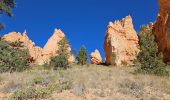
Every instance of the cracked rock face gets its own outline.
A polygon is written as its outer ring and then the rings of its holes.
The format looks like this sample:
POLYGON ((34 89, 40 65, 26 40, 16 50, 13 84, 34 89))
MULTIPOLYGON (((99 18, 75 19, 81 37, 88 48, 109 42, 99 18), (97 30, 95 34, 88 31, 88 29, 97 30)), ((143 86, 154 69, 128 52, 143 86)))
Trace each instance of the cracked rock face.
POLYGON ((138 42, 139 42, 138 38, 137 33, 134 28, 133 25, 131 16, 128 16, 122 19, 123 20, 118 20, 113 23, 114 22, 110 22, 107 29, 104 44, 105 56, 106 64, 111 64, 112 61, 111 60, 112 53, 115 53, 116 55, 116 59, 115 61, 116 65, 132 65, 134 60, 135 60, 137 55, 139 51, 139 46, 138 42))
POLYGON ((170 0, 158 0, 159 6, 159 12, 156 23, 155 22, 154 28, 153 30, 155 35, 157 44, 158 44, 159 50, 159 51, 163 53, 164 57, 164 61, 169 62, 170 60, 170 0))
MULTIPOLYGON (((33 59, 35 64, 42 65, 47 62, 49 62, 51 57, 57 55, 56 51, 58 50, 58 43, 61 39, 65 37, 65 34, 60 30, 58 30, 56 29, 53 34, 48 41, 44 47, 45 48, 42 48, 34 45, 36 44, 32 42, 27 35, 26 31, 25 33, 24 31, 23 35, 20 33, 12 32, 3 36, 2 39, 7 41, 14 42, 20 40, 22 43, 24 47, 25 48, 29 50, 29 53, 30 55, 33 59)), ((69 62, 74 62, 75 60, 75 59, 71 54, 69 58, 68 57, 69 62)), ((71 49, 69 46, 67 49, 68 53, 69 51, 70 53, 71 49)))

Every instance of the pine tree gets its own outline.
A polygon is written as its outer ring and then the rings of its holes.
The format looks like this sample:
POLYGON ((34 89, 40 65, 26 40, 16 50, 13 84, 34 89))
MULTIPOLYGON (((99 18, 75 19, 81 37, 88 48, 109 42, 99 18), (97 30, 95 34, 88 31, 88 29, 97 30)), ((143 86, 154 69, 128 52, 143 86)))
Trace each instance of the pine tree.
POLYGON ((69 46, 69 42, 68 42, 67 38, 64 37, 61 41, 58 42, 58 48, 60 48, 56 51, 58 55, 51 58, 50 64, 51 68, 52 66, 54 70, 56 70, 60 68, 67 69, 69 66, 70 68, 68 59, 70 55, 70 54, 67 50, 69 46))
POLYGON ((79 51, 77 56, 78 64, 84 65, 87 64, 88 56, 87 52, 85 47, 81 47, 80 51, 79 51))
POLYGON ((9 42, 0 41, 0 72, 13 72, 17 71, 20 72, 25 70, 29 68, 30 66, 29 59, 30 55, 29 57, 29 53, 28 51, 23 49, 19 49, 19 47, 16 47, 18 48, 12 46, 9 42))
MULTIPOLYGON (((11 9, 16 7, 14 0, 0 0, 0 14, 6 13, 9 17, 12 17, 12 13, 11 9)), ((1 22, 0 25, 0 30, 4 28, 4 26, 1 22)))
POLYGON ((111 58, 111 63, 112 65, 116 65, 116 61, 115 63, 116 59, 116 55, 113 51, 111 58))
POLYGON ((140 62, 141 66, 141 68, 137 71, 140 72, 148 74, 165 75, 169 74, 168 73, 166 70, 166 65, 159 56, 157 43, 155 42, 155 38, 152 32, 152 29, 146 26, 142 26, 141 29, 140 33, 139 34, 141 50, 137 57, 139 62, 140 62))

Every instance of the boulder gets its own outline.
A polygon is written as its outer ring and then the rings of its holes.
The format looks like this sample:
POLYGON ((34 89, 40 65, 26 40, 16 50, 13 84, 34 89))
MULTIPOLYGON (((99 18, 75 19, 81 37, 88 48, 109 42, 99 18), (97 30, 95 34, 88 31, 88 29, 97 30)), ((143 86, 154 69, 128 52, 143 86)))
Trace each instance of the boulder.
POLYGON ((153 32, 155 36, 157 44, 158 44, 159 52, 162 52, 163 53, 163 57, 165 62, 170 62, 170 0, 158 0, 159 6, 159 12, 156 23, 155 24, 153 30, 153 32))
POLYGON ((136 32, 133 25, 131 16, 128 16, 122 19, 123 20, 118 20, 113 23, 114 22, 110 22, 107 28, 104 44, 104 47, 106 64, 111 64, 112 61, 111 60, 112 53, 115 53, 116 57, 116 60, 114 61, 116 64, 117 65, 132 65, 134 60, 136 59, 137 55, 139 52, 139 43, 138 45, 139 40, 136 32))
POLYGON ((91 64, 97 64, 98 65, 102 63, 102 58, 99 51, 96 49, 95 51, 91 53, 91 64))

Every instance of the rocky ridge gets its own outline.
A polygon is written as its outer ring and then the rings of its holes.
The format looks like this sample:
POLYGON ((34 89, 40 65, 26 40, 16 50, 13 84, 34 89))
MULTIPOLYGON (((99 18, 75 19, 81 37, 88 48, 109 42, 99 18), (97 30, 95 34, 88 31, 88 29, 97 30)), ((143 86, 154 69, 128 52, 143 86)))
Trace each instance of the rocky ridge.
MULTIPOLYGON (((45 48, 42 48, 34 45, 36 44, 30 40, 28 36, 26 30, 23 34, 23 35, 20 33, 12 32, 3 36, 2 39, 6 41, 14 42, 19 40, 20 41, 21 41, 24 47, 29 50, 29 53, 32 58, 33 62, 36 64, 41 65, 47 62, 49 62, 50 58, 53 56, 57 55, 56 51, 58 50, 58 44, 57 44, 61 39, 65 37, 65 35, 61 30, 57 29, 56 28, 53 34, 48 41, 44 47, 45 48)), ((74 62, 75 60, 75 59, 71 54, 68 60, 70 61, 68 62, 74 62)), ((71 50, 70 45, 68 49, 67 47, 67 52, 70 52, 71 50)))

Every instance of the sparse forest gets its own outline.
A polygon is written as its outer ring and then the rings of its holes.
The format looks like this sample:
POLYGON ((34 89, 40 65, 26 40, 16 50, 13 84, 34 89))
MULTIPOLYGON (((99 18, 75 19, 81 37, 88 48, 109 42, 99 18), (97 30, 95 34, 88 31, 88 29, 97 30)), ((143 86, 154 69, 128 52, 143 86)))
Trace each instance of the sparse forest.
MULTIPOLYGON (((142 25, 140 30, 137 34, 133 27, 131 15, 127 17, 119 21, 119 20, 114 23, 110 22, 107 28, 104 45, 105 58, 103 58, 103 62, 100 62, 99 58, 101 57, 100 52, 94 53, 93 57, 89 56, 88 51, 89 49, 82 46, 78 52, 74 49, 71 48, 71 44, 64 34, 61 30, 55 30, 54 33, 47 43, 50 48, 45 49, 37 46, 30 40, 26 34, 24 35, 14 32, 8 35, 0 37, 0 100, 163 100, 169 100, 170 96, 170 66, 167 61, 164 60, 166 55, 165 51, 169 49, 164 46, 164 51, 161 51, 158 41, 155 29, 149 25, 142 25), (37 64, 36 61, 41 61, 42 59, 47 61, 41 64, 37 64), (105 64, 109 58, 111 64, 105 64), (101 63, 95 64, 91 64, 92 61, 101 63), (120 43, 126 41, 128 45, 120 43), (38 53, 35 58, 34 52, 38 53), (127 27, 127 23, 131 25, 127 27), (34 62, 29 61, 34 59, 34 62), (19 39, 13 42, 17 38, 19 39), (62 39, 59 41, 56 39, 62 39), (9 36, 12 34, 12 37, 9 36), (133 64, 129 63, 133 62, 133 64)), ((0 15, 5 14, 9 17, 13 17, 12 9, 16 7, 16 4, 14 0, 0 0, 0 15)), ((4 28, 4 24, 0 21, 0 31, 4 28)))

